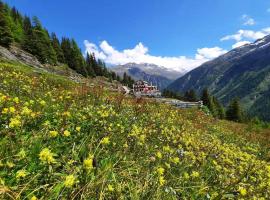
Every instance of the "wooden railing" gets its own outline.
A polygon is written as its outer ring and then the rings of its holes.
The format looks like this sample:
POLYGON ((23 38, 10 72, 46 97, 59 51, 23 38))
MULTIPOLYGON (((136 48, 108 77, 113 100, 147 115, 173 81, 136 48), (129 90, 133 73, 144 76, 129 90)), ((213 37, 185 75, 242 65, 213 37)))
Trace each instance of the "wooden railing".
POLYGON ((169 104, 178 108, 194 108, 192 107, 201 108, 203 106, 203 102, 202 101, 194 102, 186 102, 178 100, 163 99, 161 98, 159 99, 157 99, 157 101, 162 102, 168 104, 169 104))

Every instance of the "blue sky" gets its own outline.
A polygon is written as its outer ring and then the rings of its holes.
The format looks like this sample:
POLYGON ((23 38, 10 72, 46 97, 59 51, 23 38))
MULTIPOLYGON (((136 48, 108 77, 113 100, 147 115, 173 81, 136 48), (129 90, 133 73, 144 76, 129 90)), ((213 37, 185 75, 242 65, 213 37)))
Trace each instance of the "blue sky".
POLYGON ((197 65, 231 49, 233 45, 238 46, 254 40, 260 37, 270 33, 269 25, 270 13, 270 0, 264 0, 165 0, 79 0, 75 1, 71 0, 3 0, 12 6, 16 6, 21 12, 31 16, 38 16, 46 28, 60 36, 66 36, 75 38, 83 52, 87 49, 112 64, 122 64, 129 61, 148 62, 153 62, 167 67, 176 69, 185 68, 191 69, 197 65), (176 62, 180 63, 179 66, 174 66, 176 62), (235 35, 226 38, 229 35, 235 35))

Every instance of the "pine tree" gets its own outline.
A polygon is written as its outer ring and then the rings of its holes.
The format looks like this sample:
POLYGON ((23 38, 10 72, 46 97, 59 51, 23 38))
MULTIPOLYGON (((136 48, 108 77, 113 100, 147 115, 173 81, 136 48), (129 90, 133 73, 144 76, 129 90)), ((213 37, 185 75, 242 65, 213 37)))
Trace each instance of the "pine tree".
POLYGON ((121 77, 118 75, 116 75, 116 80, 120 82, 121 81, 121 77))
POLYGON ((87 51, 86 58, 86 69, 88 76, 93 77, 95 77, 95 73, 92 65, 93 65, 91 58, 91 57, 87 51))
POLYGON ((61 48, 64 55, 64 62, 65 60, 64 64, 65 63, 71 68, 70 64, 69 64, 71 61, 70 62, 71 58, 71 44, 69 39, 64 37, 63 39, 62 37, 61 44, 61 48))
POLYGON ((114 80, 116 80, 116 73, 115 72, 111 72, 111 78, 114 80))
POLYGON ((225 115, 226 116, 224 108, 220 103, 216 97, 211 98, 213 99, 214 109, 214 114, 215 112, 214 116, 218 117, 220 119, 225 119, 225 115))
POLYGON ((32 35, 33 34, 32 40, 33 42, 33 48, 31 51, 31 53, 35 55, 39 60, 40 62, 45 63, 52 64, 52 65, 56 64, 57 61, 56 54, 52 46, 49 35, 47 30, 43 29, 43 28, 38 18, 34 16, 33 21, 33 25, 34 23, 32 35))
POLYGON ((102 71, 103 76, 108 77, 110 77, 110 73, 109 72, 104 61, 101 61, 101 65, 102 71))
POLYGON ((75 40, 73 38, 71 41, 71 56, 72 60, 71 60, 72 62, 71 63, 77 72, 85 76, 87 76, 86 65, 85 61, 80 49, 79 48, 75 40))
POLYGON ((126 85, 128 84, 128 77, 126 72, 124 72, 122 82, 125 86, 126 85))
POLYGON ((74 39, 71 40, 67 38, 62 38, 62 41, 61 46, 65 59, 66 64, 72 69, 81 74, 85 76, 89 75, 87 74, 86 65, 87 65, 77 44, 74 39))
POLYGON ((11 29, 12 35, 14 39, 15 42, 19 44, 22 44, 24 37, 23 22, 23 18, 22 16, 14 6, 9 12, 10 12, 9 22, 11 29))
POLYGON ((98 59, 97 62, 98 68, 98 72, 99 76, 105 76, 104 72, 104 68, 103 63, 101 59, 98 59))
POLYGON ((33 40, 32 41, 33 35, 33 29, 31 21, 29 17, 25 16, 23 20, 23 24, 24 36, 22 43, 22 46, 24 50, 29 52, 32 53, 32 49, 36 47, 33 46, 35 46, 33 40))
POLYGON ((101 67, 98 63, 98 62, 95 57, 95 55, 93 52, 90 57, 91 58, 92 66, 96 75, 98 76, 102 76, 102 71, 101 67))
POLYGON ((7 12, 6 7, 3 2, 0 1, 0 45, 5 47, 9 47, 13 41, 12 33, 8 22, 8 10, 7 12))
POLYGON ((184 96, 184 100, 192 102, 196 102, 197 100, 197 96, 194 90, 188 90, 190 91, 186 91, 184 96))
POLYGON ((214 113, 214 107, 213 103, 212 98, 209 94, 208 89, 204 89, 202 93, 202 95, 201 100, 203 101, 203 105, 207 106, 208 108, 211 112, 212 113, 214 113))
POLYGON ((226 118, 229 120, 237 122, 242 122, 242 112, 239 100, 240 99, 237 98, 233 99, 230 103, 228 108, 226 112, 226 118))
POLYGON ((51 36, 51 42, 55 52, 56 53, 57 61, 61 63, 65 63, 65 60, 64 55, 62 49, 60 45, 59 39, 57 37, 55 33, 52 33, 51 36))
POLYGON ((57 60, 56 54, 52 46, 49 35, 47 30, 43 29, 43 28, 40 22, 37 17, 34 17, 33 20, 34 25, 33 26, 29 17, 25 17, 23 23, 23 25, 25 37, 23 41, 23 49, 27 51, 36 56, 39 60, 41 62, 45 64, 49 64, 53 65, 56 64, 57 60))

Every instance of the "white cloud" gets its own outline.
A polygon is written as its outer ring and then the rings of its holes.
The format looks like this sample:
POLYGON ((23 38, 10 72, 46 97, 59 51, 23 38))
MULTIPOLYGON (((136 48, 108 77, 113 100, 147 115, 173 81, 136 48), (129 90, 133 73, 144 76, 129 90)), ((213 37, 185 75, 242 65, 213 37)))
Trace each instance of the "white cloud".
POLYGON ((211 48, 205 48, 197 49, 197 53, 195 57, 195 58, 199 60, 200 59, 209 59, 209 60, 217 57, 227 52, 227 51, 219 47, 215 47, 211 48))
POLYGON ((114 65, 124 64, 132 62, 137 63, 149 63, 158 65, 163 66, 167 68, 172 69, 183 72, 189 71, 197 67, 203 63, 216 57, 227 52, 219 47, 209 48, 205 48, 197 49, 197 52, 194 58, 189 58, 185 56, 170 57, 158 56, 154 56, 149 54, 149 49, 141 43, 137 44, 133 49, 127 49, 120 51, 111 46, 107 41, 102 41, 99 46, 99 47, 85 39, 84 43, 86 48, 85 53, 89 52, 90 53, 94 53, 97 58, 103 59, 106 63, 114 65))
POLYGON ((105 59, 106 57, 106 55, 102 52, 99 51, 99 49, 95 44, 91 43, 85 41, 84 44, 85 46, 88 51, 89 52, 94 53, 96 56, 97 57, 101 59, 105 59))
POLYGON ((261 30, 268 35, 269 33, 270 35, 270 27, 268 27, 261 30))
POLYGON ((243 15, 242 16, 242 20, 244 21, 243 25, 250 26, 255 25, 255 23, 256 23, 254 19, 249 16, 245 14, 243 15))
POLYGON ((232 48, 237 48, 243 46, 247 44, 250 44, 252 42, 248 41, 239 41, 241 42, 236 42, 233 46, 232 44, 232 48))
POLYGON ((239 30, 236 34, 230 35, 224 36, 226 37, 221 38, 221 41, 232 40, 234 40, 238 42, 242 41, 243 39, 248 40, 256 40, 264 37, 269 34, 270 34, 270 26, 259 31, 247 30, 239 30))

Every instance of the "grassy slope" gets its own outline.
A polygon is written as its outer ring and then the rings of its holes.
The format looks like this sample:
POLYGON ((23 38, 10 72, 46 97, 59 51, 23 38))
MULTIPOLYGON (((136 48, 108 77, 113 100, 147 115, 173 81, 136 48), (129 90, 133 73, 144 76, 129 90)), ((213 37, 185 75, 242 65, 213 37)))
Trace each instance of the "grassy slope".
POLYGON ((126 98, 119 94, 109 92, 106 88, 92 87, 76 84, 62 77, 44 73, 35 73, 31 68, 1 62, 0 68, 0 198, 5 199, 63 199, 220 199, 232 198, 243 199, 270 199, 270 167, 267 152, 269 143, 265 140, 270 132, 260 133, 252 131, 248 126, 215 120, 198 110, 178 110, 168 106, 147 101, 137 101, 133 99, 126 98))

